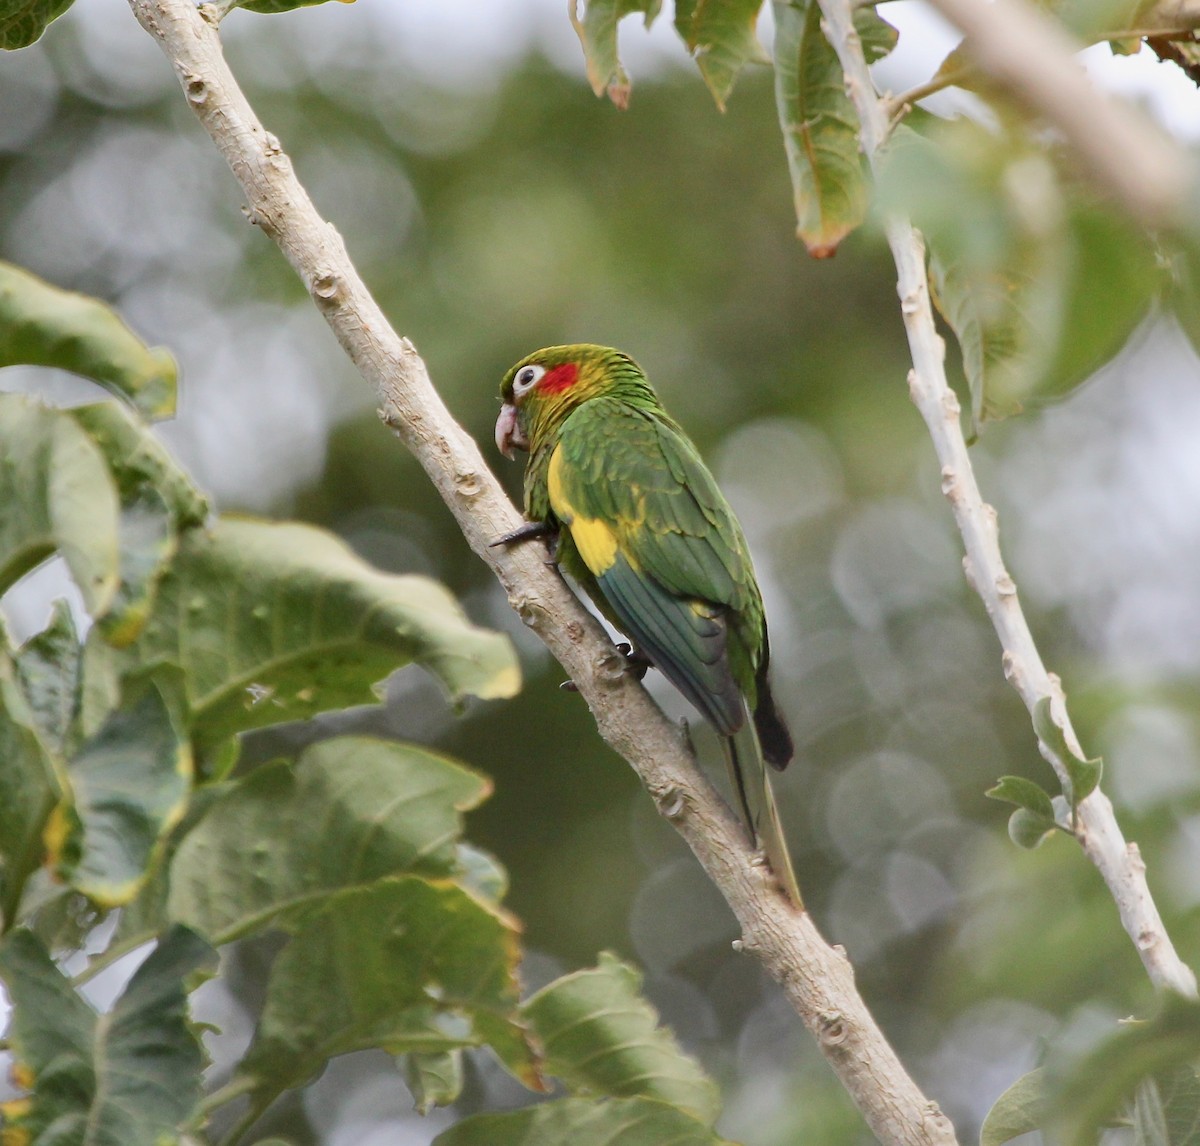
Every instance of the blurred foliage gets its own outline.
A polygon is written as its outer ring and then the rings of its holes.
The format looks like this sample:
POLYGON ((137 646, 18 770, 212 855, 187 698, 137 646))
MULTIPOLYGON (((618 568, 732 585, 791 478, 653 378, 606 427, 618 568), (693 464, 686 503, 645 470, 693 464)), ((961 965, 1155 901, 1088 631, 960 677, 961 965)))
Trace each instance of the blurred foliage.
MULTIPOLYGON (((1039 1041, 1087 1048, 1111 1035, 1117 1016, 1151 1011, 1150 987, 1100 880, 1061 832, 1030 853, 1008 843, 1002 809, 983 795, 1004 774, 1050 785, 1022 706, 1003 681, 991 628, 959 574, 959 549, 921 426, 903 392, 908 364, 890 260, 873 230, 853 232, 833 260, 811 261, 793 238, 797 217, 770 74, 747 67, 720 116, 696 75, 667 66, 640 77, 624 114, 537 51, 490 71, 408 47, 395 18, 363 4, 321 6, 273 21, 233 11, 222 30, 237 75, 399 329, 415 340, 454 413, 477 439, 490 442, 499 374, 532 347, 576 340, 615 344, 634 354, 709 459, 747 527, 766 594, 780 698, 801 750, 778 787, 810 908, 826 936, 847 946, 864 994, 903 1059, 968 1139, 994 1099, 1037 1061, 1039 1041)), ((599 741, 582 703, 557 689, 561 675, 520 628, 415 464, 383 430, 285 261, 240 217, 238 191, 192 120, 155 47, 126 16, 82 1, 33 48, 0 61, 0 254, 61 286, 108 299, 146 340, 171 345, 184 368, 180 417, 161 433, 220 506, 292 514, 334 530, 380 569, 437 576, 480 623, 508 630, 529 684, 511 703, 473 702, 461 720, 409 669, 391 679, 386 706, 247 737, 241 771, 344 731, 431 742, 494 777, 495 795, 469 816, 469 836, 510 871, 508 906, 522 920, 531 988, 612 948, 646 968, 646 994, 725 1091, 719 1134, 751 1145, 863 1142, 862 1124, 775 989, 729 947, 736 925, 622 764, 599 741)), ((1191 438, 1195 357, 1161 326, 1089 386, 1071 389, 1114 353, 1167 285, 1183 329, 1195 334, 1194 251, 1160 250, 1107 214, 1053 152, 1029 148, 1017 122, 993 129, 914 116, 909 123, 934 141, 935 162, 885 184, 886 201, 914 208, 940 257, 991 285, 1028 255, 1020 310, 1036 322, 1015 383, 992 391, 978 369, 1008 315, 975 305, 954 327, 979 415, 1039 396, 1069 397, 1048 413, 995 426, 975 449, 1044 657, 1064 676, 1087 755, 1101 755, 1127 833, 1140 842, 1169 929, 1187 959, 1200 943, 1200 773, 1196 768, 1200 611, 1192 583, 1197 536, 1191 438)), ((353 1119, 428 1143, 446 1123, 412 1121, 376 1097, 401 1083, 390 1059, 360 1055, 267 1114, 261 1129, 299 1143, 330 1141, 353 1119)), ((213 1021, 233 1029, 260 1010, 277 946, 251 940, 233 947, 213 1021)), ((468 1054, 463 1076, 430 1058, 428 1094, 457 1094, 457 1115, 528 1100, 484 1055, 468 1054)), ((3 744, 34 746, 19 727, 0 730, 3 744)), ((682 704, 650 680, 663 704, 682 717, 682 704)), ((716 766, 716 747, 697 731, 700 752, 716 766)))

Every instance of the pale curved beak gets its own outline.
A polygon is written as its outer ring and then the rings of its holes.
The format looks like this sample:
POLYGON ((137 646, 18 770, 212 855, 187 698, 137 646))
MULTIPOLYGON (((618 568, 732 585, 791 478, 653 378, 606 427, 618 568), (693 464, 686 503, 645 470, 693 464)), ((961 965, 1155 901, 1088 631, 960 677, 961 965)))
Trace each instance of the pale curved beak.
POLYGON ((495 439, 497 447, 502 454, 510 460, 514 458, 513 448, 528 450, 528 442, 521 428, 516 406, 508 403, 503 405, 495 427, 495 439))

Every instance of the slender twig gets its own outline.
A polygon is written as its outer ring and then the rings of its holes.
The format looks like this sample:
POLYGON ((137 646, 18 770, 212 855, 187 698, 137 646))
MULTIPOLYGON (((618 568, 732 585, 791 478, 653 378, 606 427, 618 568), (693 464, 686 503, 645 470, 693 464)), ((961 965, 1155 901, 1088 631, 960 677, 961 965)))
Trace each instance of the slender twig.
POLYGON ((928 80, 898 95, 887 97, 885 101, 885 113, 890 121, 898 112, 950 87, 957 86, 975 74, 975 69, 969 66, 960 66, 946 72, 939 72, 928 80))
MULTIPOLYGON (((1062 726, 1069 748, 1083 756, 1068 714, 1060 680, 1044 666, 999 547, 996 512, 984 501, 976 481, 962 429, 959 404, 945 377, 945 346, 935 328, 925 267, 924 243, 908 219, 892 214, 886 221, 886 234, 898 271, 898 291, 913 364, 909 377, 910 394, 927 424, 941 469, 942 488, 950 503, 965 546, 964 568, 969 581, 982 599, 1001 643, 1003 672, 1032 713, 1040 700, 1050 698, 1053 718, 1062 726)), ((1197 993, 1195 973, 1177 956, 1147 885, 1145 867, 1135 843, 1126 844, 1107 797, 1098 788, 1078 806, 1074 833, 1090 861, 1098 868, 1116 902, 1121 920, 1154 983, 1193 998, 1197 993)), ((859 115, 863 149, 873 164, 888 129, 882 102, 877 98, 846 0, 819 0, 828 33, 840 57, 849 94, 859 115)), ((1069 779, 1061 762, 1044 746, 1040 746, 1065 786, 1069 779)))
POLYGON ((780 985, 880 1141, 899 1146, 931 1146, 956 1142, 950 1122, 910 1079, 855 989, 852 968, 843 951, 825 944, 809 916, 784 899, 728 809, 699 771, 679 732, 624 669, 624 660, 534 545, 489 549, 489 543, 522 523, 473 441, 451 418, 412 343, 396 334, 359 277, 337 232, 318 214, 277 140, 262 127, 227 66, 215 28, 189 0, 128 0, 137 19, 160 44, 176 72, 189 103, 237 178, 247 199, 249 218, 278 243, 354 364, 379 395, 383 417, 414 454, 454 514, 471 548, 494 570, 515 609, 563 665, 592 710, 602 735, 634 767, 661 812, 679 831, 734 911, 742 930, 741 949, 754 953, 780 985))
POLYGON ((1112 195, 1146 225, 1182 222, 1193 175, 1181 152, 1155 126, 1127 106, 1095 87, 1074 57, 1083 46, 1073 41, 1063 25, 1024 0, 929 0, 934 6, 966 35, 965 46, 982 71, 1061 132, 1077 156, 1112 195))

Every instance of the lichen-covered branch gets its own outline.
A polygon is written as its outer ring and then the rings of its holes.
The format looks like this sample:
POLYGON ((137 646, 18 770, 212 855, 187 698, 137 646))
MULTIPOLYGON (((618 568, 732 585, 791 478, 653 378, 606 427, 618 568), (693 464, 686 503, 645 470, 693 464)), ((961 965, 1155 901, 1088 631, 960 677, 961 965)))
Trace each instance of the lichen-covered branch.
POLYGON ((396 334, 352 266, 340 236, 317 212, 276 139, 262 127, 226 64, 215 25, 189 0, 129 0, 135 16, 166 52, 191 106, 243 188, 251 220, 277 242, 350 358, 379 396, 383 417, 418 459, 455 516, 470 546, 496 573, 516 610, 567 670, 591 708, 602 736, 633 765, 661 812, 677 828, 731 906, 742 928, 742 948, 755 954, 781 986, 880 1141, 898 1146, 948 1146, 956 1140, 948 1120, 909 1078, 855 989, 852 969, 843 952, 825 944, 808 915, 796 909, 781 895, 723 802, 699 772, 683 738, 624 669, 624 663, 598 625, 545 562, 539 545, 489 549, 489 543, 521 522, 471 438, 452 420, 412 343, 396 334))
MULTIPOLYGON (((1022 609, 1015 584, 1000 553, 996 511, 984 501, 976 480, 963 433, 958 400, 947 382, 944 366, 945 346, 935 327, 926 272, 924 242, 909 220, 893 215, 886 222, 886 233, 898 272, 898 291, 913 364, 909 377, 910 393, 928 428, 941 469, 942 484, 965 546, 964 566, 969 582, 982 598, 1001 644, 1003 672, 1032 713, 1040 700, 1050 698, 1054 720, 1062 726, 1068 745, 1082 756, 1067 710, 1060 680, 1044 666, 1022 609)), ((1125 841, 1107 797, 1098 788, 1078 805, 1074 832, 1088 858, 1101 873, 1117 905, 1121 920, 1154 983, 1193 998, 1197 993, 1195 974, 1177 955, 1147 885, 1145 867, 1136 844, 1125 841)), ((846 0, 819 0, 829 35, 838 52, 849 93, 859 115, 864 152, 873 163, 885 138, 888 126, 884 108, 876 94, 846 0)), ((1059 760, 1046 753, 1065 785, 1068 779, 1059 760)))

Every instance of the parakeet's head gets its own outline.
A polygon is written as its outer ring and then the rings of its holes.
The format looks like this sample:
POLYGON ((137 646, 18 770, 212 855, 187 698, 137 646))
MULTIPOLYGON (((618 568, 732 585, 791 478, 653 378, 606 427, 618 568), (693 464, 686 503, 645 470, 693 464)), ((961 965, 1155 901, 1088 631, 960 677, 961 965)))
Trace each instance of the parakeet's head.
POLYGON ((496 443, 502 453, 511 460, 514 448, 525 450, 535 449, 545 436, 556 431, 571 411, 587 400, 620 390, 628 390, 643 401, 657 402, 641 370, 628 356, 612 348, 589 344, 577 344, 543 348, 523 358, 506 373, 501 386, 502 409, 496 425, 496 443))

